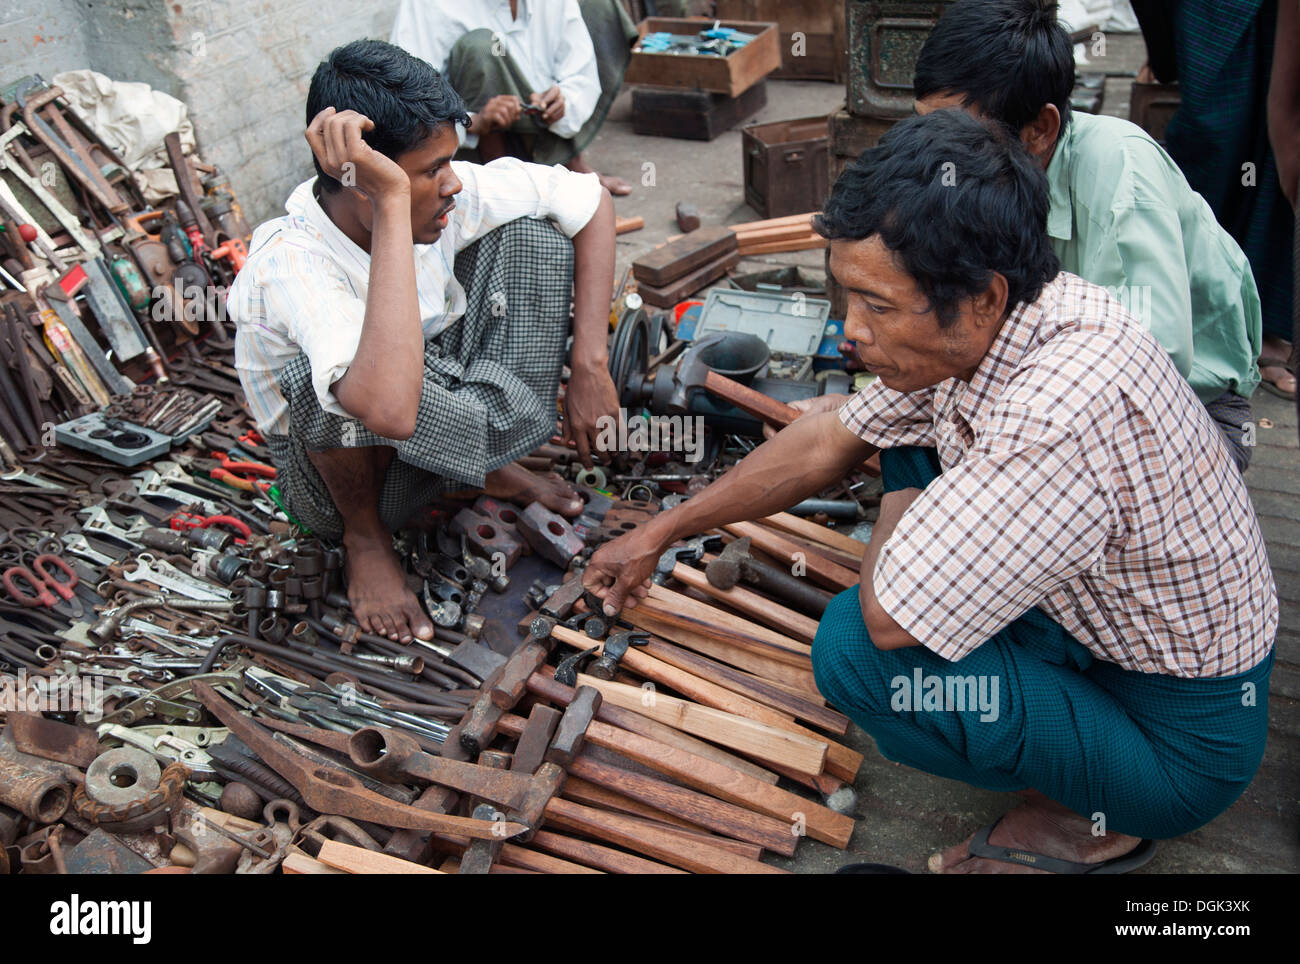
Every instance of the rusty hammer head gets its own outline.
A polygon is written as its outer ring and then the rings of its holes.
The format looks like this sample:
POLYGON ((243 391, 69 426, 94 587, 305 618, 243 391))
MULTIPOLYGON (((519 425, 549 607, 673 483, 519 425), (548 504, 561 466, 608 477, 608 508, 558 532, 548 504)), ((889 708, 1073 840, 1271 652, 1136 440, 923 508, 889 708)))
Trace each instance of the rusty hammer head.
POLYGON ((671 547, 661 554, 654 573, 653 581, 659 584, 666 582, 678 562, 699 562, 705 553, 716 549, 722 544, 722 536, 716 535, 700 535, 686 541, 683 545, 671 547))
POLYGON ((698 339, 683 354, 677 365, 671 370, 671 378, 667 378, 668 372, 663 372, 655 379, 653 409, 683 414, 689 410, 690 396, 695 390, 702 388, 710 368, 701 356, 703 350, 722 341, 723 332, 716 332, 698 339))
POLYGON ((603 644, 601 654, 592 664, 590 675, 601 680, 613 680, 622 659, 630 646, 639 645, 644 646, 650 639, 649 633, 641 632, 619 632, 611 635, 603 644))
POLYGON ((750 560, 751 537, 737 538, 724 548, 717 558, 709 562, 705 571, 708 582, 715 587, 724 590, 734 588, 742 578, 744 564, 750 560))

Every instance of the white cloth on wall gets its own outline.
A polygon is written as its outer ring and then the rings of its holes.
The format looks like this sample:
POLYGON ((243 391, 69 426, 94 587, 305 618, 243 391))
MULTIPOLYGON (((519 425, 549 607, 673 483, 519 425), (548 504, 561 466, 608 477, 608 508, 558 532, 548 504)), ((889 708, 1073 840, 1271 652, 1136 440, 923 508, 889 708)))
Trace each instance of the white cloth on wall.
POLYGON ((511 17, 510 0, 401 0, 390 40, 443 72, 453 44, 468 31, 484 28, 494 32, 537 93, 558 84, 565 99, 565 114, 549 129, 558 136, 571 139, 592 115, 601 92, 594 48, 576 0, 517 0, 517 18, 511 17))
POLYGON ((119 156, 135 175, 147 201, 155 203, 178 193, 164 145, 165 136, 174 131, 179 133, 183 152, 192 156, 196 148, 194 130, 186 104, 143 83, 118 81, 87 68, 57 73, 50 83, 61 88, 67 101, 77 113, 119 156))

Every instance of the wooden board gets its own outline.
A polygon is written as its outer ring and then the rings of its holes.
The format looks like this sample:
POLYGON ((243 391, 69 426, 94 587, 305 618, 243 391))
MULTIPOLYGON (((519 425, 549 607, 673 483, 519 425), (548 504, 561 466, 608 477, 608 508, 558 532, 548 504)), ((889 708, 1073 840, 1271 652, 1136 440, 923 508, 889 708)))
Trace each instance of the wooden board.
POLYGON ((737 645, 726 632, 706 626, 694 625, 681 621, 660 618, 652 609, 642 604, 632 608, 625 608, 621 617, 632 625, 712 658, 749 672, 793 693, 811 699, 819 697, 810 663, 807 667, 794 666, 760 652, 737 645))
POLYGON ((806 568, 808 575, 822 585, 838 590, 844 590, 858 584, 859 576, 857 572, 805 551, 798 545, 766 528, 755 523, 743 522, 730 524, 723 527, 727 532, 737 537, 750 537, 755 548, 775 556, 788 564, 798 557, 806 568))
POLYGON ((742 255, 737 251, 733 251, 708 264, 704 265, 682 278, 663 287, 656 287, 642 283, 638 285, 638 292, 645 303, 656 307, 669 308, 684 300, 723 276, 738 265, 742 255))
POLYGON ((605 701, 648 717, 755 758, 780 764, 810 775, 822 772, 826 763, 827 743, 727 712, 714 709, 658 692, 649 693, 641 688, 579 674, 578 683, 599 689, 605 701))
POLYGON ((638 282, 653 286, 665 286, 735 250, 737 246, 736 236, 730 229, 720 226, 704 226, 697 230, 649 251, 633 262, 632 271, 638 282))
POLYGON ((786 871, 705 843, 686 838, 676 833, 651 826, 645 822, 606 811, 601 811, 557 797, 548 803, 546 811, 547 825, 606 840, 693 873, 751 874, 755 873, 782 874, 786 871))
POLYGON ((320 875, 336 875, 345 874, 349 872, 328 865, 295 848, 288 855, 281 863, 281 871, 285 874, 320 875))
POLYGON ((787 512, 781 512, 759 519, 763 523, 785 530, 853 555, 860 561, 866 549, 865 544, 843 533, 787 512))
POLYGON ((739 610, 779 631, 810 644, 815 637, 818 625, 817 621, 801 613, 777 603, 760 594, 739 585, 729 589, 720 589, 709 583, 705 573, 679 562, 673 569, 673 577, 684 584, 704 592, 733 608, 739 610))
POLYGON ((504 844, 498 859, 498 863, 541 873, 564 874, 601 874, 606 872, 574 862, 568 861, 516 845, 504 844))
POLYGON ((584 840, 580 840, 550 831, 543 830, 536 833, 530 843, 532 847, 573 860, 608 873, 631 874, 683 874, 687 872, 677 868, 584 840))
POLYGON ((326 865, 349 873, 372 874, 439 874, 438 870, 388 855, 332 840, 326 840, 322 844, 318 860, 326 865))
POLYGON ((748 619, 728 613, 719 608, 659 585, 651 585, 648 597, 640 602, 639 606, 649 605, 661 611, 663 607, 671 607, 673 612, 696 619, 710 625, 729 630, 738 644, 762 650, 779 659, 798 666, 806 666, 812 651, 810 645, 748 619))

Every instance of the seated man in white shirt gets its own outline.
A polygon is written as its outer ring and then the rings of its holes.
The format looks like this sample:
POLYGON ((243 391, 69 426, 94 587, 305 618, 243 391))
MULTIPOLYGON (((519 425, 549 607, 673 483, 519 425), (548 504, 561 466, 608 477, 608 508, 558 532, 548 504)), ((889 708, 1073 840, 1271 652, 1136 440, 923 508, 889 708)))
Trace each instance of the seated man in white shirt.
POLYGON ((505 159, 486 166, 451 161, 459 145, 455 125, 466 117, 462 100, 430 65, 382 41, 358 41, 339 48, 317 70, 308 93, 306 134, 319 176, 297 187, 286 206, 289 215, 261 224, 227 302, 237 326, 236 361, 250 410, 273 451, 282 502, 295 521, 324 539, 340 540, 347 551, 348 598, 361 628, 401 641, 432 637, 433 627, 403 577, 390 534, 412 513, 447 488, 475 488, 517 502, 539 501, 561 514, 577 515, 583 506, 575 491, 555 477, 536 476, 514 462, 554 435, 559 374, 567 359, 570 369, 563 430, 588 465, 600 417, 616 413, 618 401, 606 367, 608 300, 613 281, 614 220, 612 200, 593 175, 505 159), (573 349, 566 359, 570 298, 573 302, 573 349))
MULTIPOLYGON (((401 0, 390 40, 439 69, 468 105, 471 119, 463 135, 464 156, 487 162, 504 155, 542 163, 563 163, 574 171, 591 172, 581 153, 595 136, 619 90, 637 31, 618 0, 401 0)), ((600 174, 601 184, 614 195, 627 195, 632 190, 624 179, 600 174)))

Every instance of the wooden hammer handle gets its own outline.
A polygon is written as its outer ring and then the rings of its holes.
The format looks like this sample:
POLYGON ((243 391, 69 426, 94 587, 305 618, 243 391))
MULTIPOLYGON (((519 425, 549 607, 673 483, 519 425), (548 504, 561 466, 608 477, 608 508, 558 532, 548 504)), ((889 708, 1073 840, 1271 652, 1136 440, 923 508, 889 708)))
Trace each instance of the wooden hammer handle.
POLYGON ((751 415, 777 427, 784 427, 796 419, 800 413, 790 406, 710 370, 706 373, 703 386, 706 390, 751 415))

